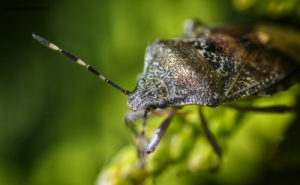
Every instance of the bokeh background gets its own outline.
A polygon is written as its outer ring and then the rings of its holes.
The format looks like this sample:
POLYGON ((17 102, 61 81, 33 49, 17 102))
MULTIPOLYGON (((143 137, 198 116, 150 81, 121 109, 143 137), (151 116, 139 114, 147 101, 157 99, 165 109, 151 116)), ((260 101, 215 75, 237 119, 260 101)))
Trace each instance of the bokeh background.
MULTIPOLYGON (((101 71, 106 76, 128 90, 134 89, 137 75, 142 72, 145 47, 148 43, 157 38, 169 38, 183 34, 183 21, 188 18, 197 18, 208 24, 215 25, 231 22, 253 22, 268 21, 288 25, 300 29, 300 2, 296 0, 235 0, 231 1, 215 0, 160 1, 156 0, 149 1, 127 0, 87 1, 31 1, 7 1, 1 3, 1 16, 0 98, 0 184, 7 185, 23 184, 28 185, 80 185, 95 184, 100 172, 110 166, 113 158, 126 146, 133 146, 132 134, 124 125, 124 116, 127 111, 126 97, 108 86, 77 65, 70 62, 65 58, 35 42, 31 37, 32 32, 39 34, 78 56, 101 71), (27 7, 45 7, 45 10, 21 9, 27 7)), ((215 172, 204 171, 187 172, 184 165, 179 167, 165 166, 159 173, 151 174, 151 180, 145 183, 196 184, 204 183, 223 184, 233 184, 281 182, 295 182, 299 173, 300 148, 297 142, 299 120, 293 115, 278 116, 272 115, 265 118, 261 115, 253 120, 267 120, 271 123, 260 123, 255 126, 244 124, 235 129, 231 140, 226 141, 226 149, 229 157, 231 151, 236 151, 223 163, 221 171, 215 172), (273 146, 269 148, 274 155, 266 157, 266 146, 273 146), (281 154, 274 151, 285 142, 281 154), (262 145, 261 135, 266 136, 262 145), (182 176, 177 175, 181 169, 182 176), (281 123, 274 123, 279 119, 281 123), (272 160, 280 162, 274 164, 272 160)), ((281 103, 296 104, 295 94, 300 90, 296 87, 290 92, 284 93, 275 98, 281 103)), ((235 121, 232 117, 224 118, 225 113, 221 111, 215 116, 222 120, 235 121)), ((251 120, 253 115, 243 117, 243 120, 251 120)), ((208 119, 214 115, 207 109, 208 119)), ((230 131, 226 135, 232 135, 230 131)))

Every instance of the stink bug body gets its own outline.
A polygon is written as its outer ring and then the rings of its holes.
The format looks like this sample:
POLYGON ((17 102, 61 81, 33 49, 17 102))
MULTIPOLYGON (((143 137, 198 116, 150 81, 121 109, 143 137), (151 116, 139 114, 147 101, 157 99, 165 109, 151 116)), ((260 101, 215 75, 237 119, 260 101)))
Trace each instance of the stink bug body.
MULTIPOLYGON (((277 86, 284 80, 288 79, 297 69, 296 64, 288 57, 268 45, 268 40, 263 37, 251 27, 244 27, 237 25, 232 25, 211 29, 204 26, 200 31, 198 22, 192 21, 187 21, 184 35, 180 37, 168 40, 157 40, 149 44, 146 50, 144 69, 142 76, 138 80, 136 88, 132 92, 125 90, 116 84, 107 79, 96 70, 85 62, 41 37, 37 35, 33 34, 33 38, 48 47, 61 53, 77 63, 85 67, 94 74, 110 85, 128 96, 128 105, 132 111, 126 116, 125 120, 128 125, 139 117, 144 119, 141 135, 131 127, 135 134, 140 137, 139 151, 141 155, 153 152, 167 129, 176 112, 177 108, 185 105, 194 104, 209 106, 214 107, 237 100, 250 95, 257 95, 265 93, 269 94, 278 90, 277 86), (156 112, 171 106, 171 111, 167 117, 159 127, 149 143, 144 137, 144 131, 148 114, 156 112)), ((207 126, 201 109, 199 109, 202 125, 205 133, 211 143, 214 150, 220 157, 221 151, 214 138, 207 126)), ((289 110, 288 107, 282 106, 263 108, 240 108, 232 105, 232 107, 243 110, 279 112, 289 110)))

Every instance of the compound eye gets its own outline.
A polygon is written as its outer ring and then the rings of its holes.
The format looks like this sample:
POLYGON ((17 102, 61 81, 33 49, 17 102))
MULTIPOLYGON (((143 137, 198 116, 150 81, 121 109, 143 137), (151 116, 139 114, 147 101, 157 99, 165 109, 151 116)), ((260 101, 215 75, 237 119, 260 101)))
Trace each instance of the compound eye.
POLYGON ((166 108, 168 105, 168 103, 166 99, 161 99, 158 103, 158 108, 166 108))
POLYGON ((144 84, 146 80, 144 78, 140 78, 138 81, 138 85, 140 86, 144 84))

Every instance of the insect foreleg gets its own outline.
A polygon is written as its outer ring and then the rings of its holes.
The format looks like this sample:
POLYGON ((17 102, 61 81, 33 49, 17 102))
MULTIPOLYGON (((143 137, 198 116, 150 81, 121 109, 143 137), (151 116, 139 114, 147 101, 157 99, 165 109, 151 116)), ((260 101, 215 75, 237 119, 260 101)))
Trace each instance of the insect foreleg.
POLYGON ((135 136, 137 148, 137 151, 140 162, 140 166, 143 167, 145 163, 146 153, 146 148, 148 144, 148 142, 145 136, 146 121, 147 119, 148 110, 143 110, 145 111, 139 111, 135 112, 131 111, 126 114, 125 119, 125 123, 127 127, 129 127, 134 134, 135 136), (139 118, 143 118, 143 122, 141 130, 140 134, 136 129, 133 124, 136 120, 141 119, 139 118))
POLYGON ((147 152, 148 154, 154 152, 161 139, 166 131, 171 121, 175 114, 176 110, 174 109, 173 108, 168 116, 161 124, 157 129, 155 133, 151 139, 147 146, 147 152))
POLYGON ((137 120, 141 118, 143 118, 144 114, 144 111, 136 111, 138 112, 129 111, 125 116, 125 123, 128 128, 130 128, 136 137, 139 135, 138 131, 134 128, 133 123, 137 120))

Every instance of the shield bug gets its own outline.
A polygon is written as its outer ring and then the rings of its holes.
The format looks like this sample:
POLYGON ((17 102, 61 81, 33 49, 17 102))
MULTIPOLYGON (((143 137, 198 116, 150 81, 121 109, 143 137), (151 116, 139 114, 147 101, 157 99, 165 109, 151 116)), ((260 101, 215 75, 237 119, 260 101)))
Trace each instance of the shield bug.
POLYGON ((115 83, 109 80, 92 67, 72 54, 60 48, 56 45, 35 34, 32 34, 33 38, 49 48, 59 52, 87 69, 109 85, 128 96, 127 104, 131 110, 125 117, 125 121, 137 136, 139 140, 138 148, 141 159, 144 154, 154 152, 157 146, 168 127, 178 108, 186 105, 193 104, 199 105, 199 113, 203 129, 213 148, 216 153, 221 157, 221 150, 212 134, 209 130, 201 110, 201 106, 217 107, 224 104, 240 110, 275 112, 284 112, 291 109, 286 106, 278 106, 258 108, 252 107, 240 107, 227 104, 233 101, 238 100, 247 96, 255 96, 265 94, 271 94, 279 90, 279 87, 283 86, 287 87, 291 85, 285 82, 298 70, 298 66, 288 57, 268 44, 270 40, 267 34, 256 32, 253 27, 233 24, 215 28, 210 28, 201 24, 200 22, 188 20, 185 25, 185 34, 179 37, 168 40, 158 39, 148 45, 146 49, 144 69, 142 74, 138 80, 136 88, 132 92, 124 89, 115 83), (171 108, 166 119, 160 125, 149 142, 144 136, 147 116, 161 111, 169 107, 171 108), (143 118, 143 126, 140 134, 130 125, 139 118, 143 118))

